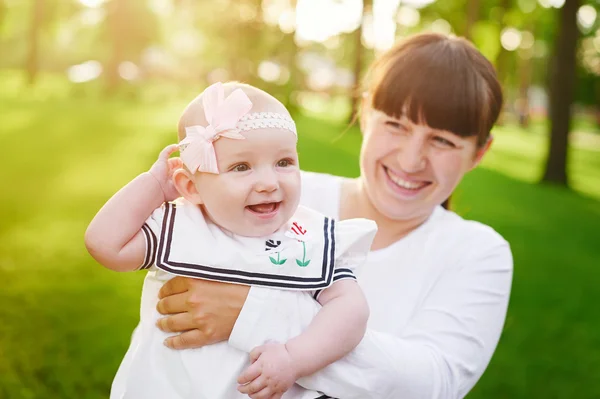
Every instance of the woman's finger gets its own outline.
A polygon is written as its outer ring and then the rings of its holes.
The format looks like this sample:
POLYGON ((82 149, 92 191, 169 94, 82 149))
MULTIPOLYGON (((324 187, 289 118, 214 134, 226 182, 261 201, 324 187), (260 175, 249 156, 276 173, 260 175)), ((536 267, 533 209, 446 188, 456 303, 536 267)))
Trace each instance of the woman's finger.
POLYGON ((158 312, 164 315, 168 315, 181 313, 189 311, 189 306, 188 295, 185 293, 181 293, 165 297, 159 300, 156 306, 158 312))
POLYGON ((270 399, 272 395, 271 389, 268 387, 266 387, 256 393, 248 395, 252 399, 270 399))
POLYGON ((210 344, 205 334, 203 334, 201 330, 197 329, 192 329, 194 330, 187 331, 175 336, 165 339, 164 344, 168 347, 172 349, 187 349, 198 348, 210 344))
POLYGON ((237 380, 238 384, 244 385, 254 380, 259 377, 262 371, 261 365, 257 363, 253 363, 244 370, 240 375, 237 380))
POLYGON ((156 324, 159 329, 165 332, 183 332, 191 330, 195 327, 190 314, 186 312, 187 313, 182 313, 165 317, 158 320, 156 324))
POLYGON ((265 378, 261 376, 259 376, 259 377, 248 383, 244 385, 242 385, 238 387, 238 391, 244 394, 251 395, 259 392, 265 388, 267 386, 265 378))
POLYGON ((188 284, 189 282, 187 278, 179 276, 176 276, 168 281, 163 285, 159 291, 158 297, 161 299, 172 295, 182 293, 188 291, 189 286, 188 284))

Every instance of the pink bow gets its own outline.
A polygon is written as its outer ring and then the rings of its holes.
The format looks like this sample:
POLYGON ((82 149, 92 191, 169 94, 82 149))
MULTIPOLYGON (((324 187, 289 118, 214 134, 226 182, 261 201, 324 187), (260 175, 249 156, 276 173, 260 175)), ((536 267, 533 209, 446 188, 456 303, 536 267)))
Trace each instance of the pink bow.
POLYGON ((252 103, 245 93, 240 89, 235 90, 224 100, 224 90, 221 83, 217 82, 207 88, 204 92, 202 100, 205 114, 208 125, 204 127, 198 125, 186 127, 186 138, 179 143, 181 150, 181 160, 192 173, 198 171, 219 174, 213 142, 222 137, 233 139, 244 139, 236 125, 244 115, 250 111, 252 103))

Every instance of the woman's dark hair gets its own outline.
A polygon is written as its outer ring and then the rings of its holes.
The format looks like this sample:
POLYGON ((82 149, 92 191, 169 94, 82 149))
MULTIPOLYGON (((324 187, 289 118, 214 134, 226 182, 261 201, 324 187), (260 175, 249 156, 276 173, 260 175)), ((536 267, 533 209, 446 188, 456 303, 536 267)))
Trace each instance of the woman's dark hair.
POLYGON ((399 117, 403 114, 416 123, 423 122, 434 128, 446 130, 463 137, 477 136, 478 147, 485 145, 501 110, 503 99, 501 87, 492 64, 467 40, 434 33, 426 33, 409 37, 380 56, 373 64, 366 78, 367 104, 374 108, 394 117, 399 117))
MULTIPOLYGON (((434 33, 425 33, 409 37, 381 55, 372 65, 365 79, 367 105, 398 119, 403 114, 415 123, 424 123, 436 129, 446 130, 462 137, 476 136, 478 148, 483 147, 489 139, 490 132, 500 113, 503 101, 502 89, 493 66, 472 44, 463 38, 451 37, 434 33)), ((450 197, 442 205, 448 210, 450 197)))

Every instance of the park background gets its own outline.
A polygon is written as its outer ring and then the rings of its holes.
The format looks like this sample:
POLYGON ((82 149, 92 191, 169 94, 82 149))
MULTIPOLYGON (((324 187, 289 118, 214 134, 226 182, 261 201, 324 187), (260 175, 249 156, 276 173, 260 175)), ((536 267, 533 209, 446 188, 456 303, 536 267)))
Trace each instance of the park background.
POLYGON ((161 148, 176 139, 176 121, 184 105, 211 82, 235 79, 254 84, 278 96, 292 111, 298 125, 300 158, 303 169, 350 176, 358 175, 357 159, 361 136, 356 126, 348 127, 360 88, 358 82, 375 56, 405 36, 422 31, 435 31, 468 37, 495 65, 505 90, 506 102, 492 149, 480 168, 468 174, 453 196, 453 209, 464 217, 491 225, 511 243, 515 262, 513 290, 503 335, 491 364, 468 398, 600 398, 600 17, 599 0, 364 0, 143 0, 0 0, 0 202, 0 398, 105 398, 139 315, 138 306, 143 273, 116 274, 97 265, 84 250, 83 233, 91 218, 112 193, 151 165, 161 148))

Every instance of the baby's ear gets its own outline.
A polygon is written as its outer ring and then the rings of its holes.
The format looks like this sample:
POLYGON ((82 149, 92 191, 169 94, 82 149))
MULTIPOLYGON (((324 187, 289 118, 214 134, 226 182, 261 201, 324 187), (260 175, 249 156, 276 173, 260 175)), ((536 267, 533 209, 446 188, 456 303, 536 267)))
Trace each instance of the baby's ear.
POLYGON ((181 168, 176 170, 173 174, 173 182, 180 195, 190 202, 198 205, 203 203, 200 193, 199 193, 194 181, 193 176, 187 169, 181 168))

